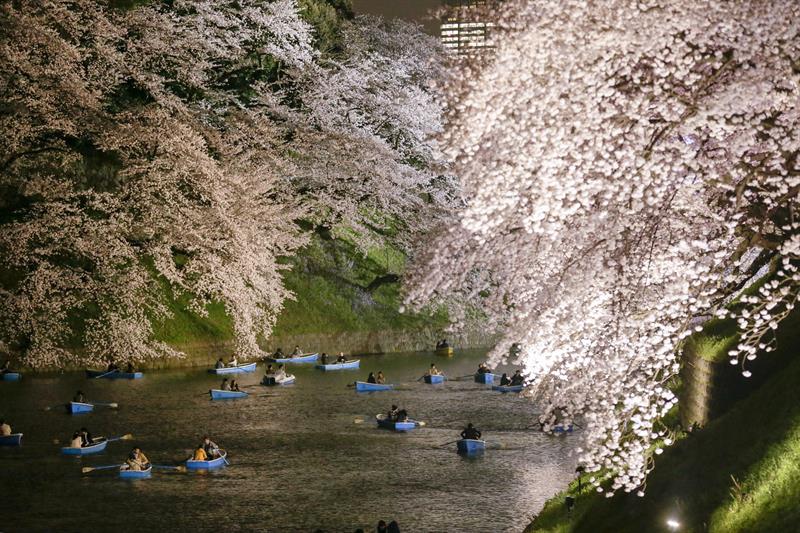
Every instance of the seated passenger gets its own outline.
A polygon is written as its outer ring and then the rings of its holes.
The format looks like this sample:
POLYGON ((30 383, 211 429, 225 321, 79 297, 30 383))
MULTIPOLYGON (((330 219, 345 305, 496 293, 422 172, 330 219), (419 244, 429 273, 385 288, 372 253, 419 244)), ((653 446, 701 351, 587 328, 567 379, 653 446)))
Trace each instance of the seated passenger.
POLYGON ((150 465, 149 459, 145 455, 138 447, 134 447, 130 453, 126 462, 128 469, 137 471, 146 470, 150 465))
POLYGON ((237 358, 234 353, 233 355, 230 356, 228 364, 229 367, 234 367, 238 366, 238 362, 237 358))
POLYGON ((280 364, 275 374, 275 380, 279 382, 284 380, 287 376, 283 364, 280 364))
POLYGON ((394 420, 396 422, 406 422, 408 419, 408 415, 406 410, 404 409, 400 409, 397 413, 394 420))
POLYGON ((476 440, 481 438, 481 432, 475 428, 472 423, 468 423, 467 427, 461 432, 461 439, 471 439, 476 440))
POLYGON ((385 378, 383 373, 381 372, 383 371, 379 371, 375 379, 377 384, 385 384, 385 378))
POLYGON ((443 339, 441 343, 440 348, 449 348, 449 344, 446 339, 443 339))
POLYGON ((500 386, 507 386, 511 384, 511 380, 508 378, 507 373, 503 373, 500 380, 500 386))
POLYGON ((215 369, 225 368, 225 364, 222 358, 219 358, 217 362, 215 364, 215 369))
POLYGON ((339 363, 343 363, 347 362, 347 360, 342 351, 340 353, 337 358, 336 362, 339 363))
POLYGON ((83 440, 82 436, 80 432, 74 432, 71 440, 70 443, 69 447, 74 448, 79 448, 83 447, 83 440))
POLYGON ((204 436, 202 446, 208 458, 211 459, 218 457, 220 454, 220 450, 217 444, 211 440, 208 436, 204 436))
POLYGON ((265 375, 269 377, 273 377, 274 375, 274 371, 273 366, 272 364, 268 364, 265 370, 265 375))
POLYGON ((388 411, 387 416, 387 420, 394 421, 396 420, 397 414, 399 410, 397 405, 392 405, 390 410, 388 411))
POLYGON ((521 370, 516 370, 515 374, 511 377, 510 385, 514 386, 519 385, 523 385, 524 383, 524 378, 522 374, 521 375, 521 370))
POLYGON ((434 363, 432 363, 427 373, 427 375, 432 376, 441 375, 441 372, 436 368, 434 363))
POLYGON ((118 371, 119 369, 119 367, 112 361, 108 364, 107 371, 108 372, 118 371))
POLYGON ((480 363, 478 368, 477 373, 482 374, 491 373, 491 371, 485 363, 480 363))
POLYGON ((0 436, 8 436, 12 434, 11 428, 9 424, 3 419, 0 419, 0 436))
POLYGON ((78 390, 73 398, 72 402, 82 403, 86 403, 85 397, 83 392, 79 390, 78 390))
POLYGON ((195 451, 193 455, 192 460, 199 461, 207 461, 208 457, 202 444, 195 450, 195 451))
POLYGON ((82 440, 82 447, 90 446, 94 444, 94 439, 89 431, 84 427, 80 429, 80 433, 82 440))
POLYGON ((7 359, 0 369, 0 375, 10 372, 10 359, 7 359))
POLYGON ((220 386, 220 390, 226 391, 230 391, 231 390, 230 385, 228 381, 228 378, 223 378, 222 382, 220 386))
POLYGON ((238 383, 235 379, 231 379, 230 384, 230 391, 239 392, 240 392, 239 384, 238 383))
POLYGON ((282 349, 282 348, 279 347, 275 352, 272 357, 273 357, 273 359, 283 358, 284 356, 282 349))
POLYGON ((326 365, 327 363, 327 355, 324 351, 321 356, 321 363, 322 365, 326 365))
POLYGON ((367 383, 371 383, 373 384, 377 383, 375 376, 373 372, 370 372, 367 379, 367 383))
POLYGON ((300 349, 299 345, 296 345, 291 355, 291 357, 299 356, 303 354, 302 350, 300 349))
POLYGON ((131 362, 129 362, 126 367, 126 373, 135 373, 135 371, 134 367, 131 362))

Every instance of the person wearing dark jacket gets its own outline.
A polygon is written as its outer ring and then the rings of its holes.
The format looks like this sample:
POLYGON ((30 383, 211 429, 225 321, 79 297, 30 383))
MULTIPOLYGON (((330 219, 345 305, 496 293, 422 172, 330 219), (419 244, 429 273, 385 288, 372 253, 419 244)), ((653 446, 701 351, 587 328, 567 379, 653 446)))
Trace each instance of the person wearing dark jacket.
POLYGON ((508 378, 507 373, 503 373, 501 377, 500 384, 500 386, 507 386, 511 384, 511 380, 508 378))
POLYGON ((478 429, 474 427, 472 423, 468 423, 467 427, 461 432, 461 439, 469 439, 476 440, 481 438, 481 433, 478 429))
POLYGON ((510 383, 511 386, 523 385, 524 381, 524 377, 518 369, 512 377, 510 383))

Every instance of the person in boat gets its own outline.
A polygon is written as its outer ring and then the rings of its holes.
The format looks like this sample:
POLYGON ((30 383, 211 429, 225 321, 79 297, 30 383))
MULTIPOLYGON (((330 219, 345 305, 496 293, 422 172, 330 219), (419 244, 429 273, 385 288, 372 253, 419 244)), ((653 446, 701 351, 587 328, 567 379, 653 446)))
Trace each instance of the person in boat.
POLYGON ((282 381, 287 378, 287 375, 283 364, 280 364, 276 372, 275 373, 275 378, 276 382, 278 382, 282 381))
POLYGON ((303 353, 299 346, 300 345, 296 345, 291 355, 291 357, 294 357, 302 355, 303 353))
POLYGON ((376 378, 373 372, 370 372, 367 379, 367 383, 371 383, 373 384, 377 383, 376 378))
POLYGON ((387 416, 387 420, 391 421, 395 421, 397 419, 397 415, 399 411, 399 409, 397 405, 392 405, 390 410, 388 411, 387 416))
POLYGON ((135 369, 132 363, 130 362, 129 362, 126 367, 126 373, 135 373, 135 369))
POLYGON ((217 362, 215 364, 215 369, 220 369, 225 367, 225 364, 222 358, 219 358, 217 362))
POLYGON ((432 376, 441 375, 441 371, 439 371, 436 367, 434 363, 432 363, 427 373, 428 376, 432 376))
POLYGON ((481 438, 481 433, 478 429, 474 427, 472 423, 468 423, 466 428, 461 432, 461 439, 469 439, 476 440, 481 438))
POLYGON ((192 459, 192 460, 197 461, 206 461, 208 460, 208 456, 202 444, 194 451, 194 453, 192 459))
POLYGON ((82 440, 82 447, 90 446, 94 444, 94 439, 90 432, 84 427, 80 429, 80 433, 82 440))
POLYGON ((74 396, 72 400, 73 402, 82 403, 86 403, 86 399, 84 393, 80 390, 78 390, 74 396))
POLYGON ((283 358, 284 356, 284 352, 283 354, 282 348, 279 347, 274 353, 272 356, 273 359, 283 358))
POLYGON ((491 373, 491 371, 485 363, 480 363, 477 372, 478 374, 482 374, 491 373))
POLYGON ((239 384, 235 379, 231 379, 230 384, 230 391, 239 392, 240 392, 239 384))
POLYGON ((394 419, 395 422, 406 422, 408 419, 408 414, 406 410, 405 409, 401 409, 399 410, 398 410, 394 419))
POLYGON ((10 371, 10 359, 7 359, 0 369, 0 375, 11 372, 10 371))
POLYGON ((511 384, 511 380, 508 377, 507 373, 503 373, 500 380, 500 386, 507 386, 511 384))
POLYGON ((341 353, 337 356, 336 363, 345 363, 348 361, 342 351, 341 353))
POLYGON ((379 533, 388 533, 387 525, 385 521, 383 520, 379 520, 379 521, 376 528, 376 532, 379 533))
POLYGON ((117 366, 113 360, 110 362, 109 363, 107 368, 107 372, 110 372, 119 371, 119 367, 117 366))
POLYGON ((220 386, 220 390, 226 391, 230 391, 231 387, 228 381, 228 378, 223 378, 222 382, 220 386))
POLYGON ((150 464, 149 460, 139 447, 134 447, 130 453, 126 462, 128 469, 137 471, 146 470, 149 468, 150 464))
POLYGON ((327 355, 324 351, 321 356, 321 363, 322 365, 326 365, 328 356, 327 355))
POLYGON ((0 436, 8 436, 12 434, 11 426, 3 419, 0 419, 0 436))
POLYGON ((236 354, 232 354, 229 359, 228 366, 230 367, 234 367, 238 366, 238 361, 235 355, 236 354))
POLYGON ((268 377, 273 377, 275 372, 272 364, 268 364, 265 370, 265 376, 268 377))
POLYGON ((449 348, 449 344, 446 339, 443 339, 438 347, 444 349, 449 348))
POLYGON ((387 529, 387 533, 400 533, 400 530, 398 522, 393 520, 388 525, 387 529))
POLYGON ((518 369, 512 377, 510 381, 510 385, 515 386, 524 384, 524 376, 522 375, 521 370, 518 369))
POLYGON ((74 448, 79 448, 83 447, 83 440, 82 436, 80 432, 76 431, 77 432, 74 432, 72 437, 70 443, 69 447, 74 448))
POLYGON ((207 436, 204 436, 202 446, 208 458, 211 459, 215 458, 221 455, 219 446, 207 436))
POLYGON ((379 371, 375 379, 377 384, 385 384, 385 377, 382 371, 379 371))

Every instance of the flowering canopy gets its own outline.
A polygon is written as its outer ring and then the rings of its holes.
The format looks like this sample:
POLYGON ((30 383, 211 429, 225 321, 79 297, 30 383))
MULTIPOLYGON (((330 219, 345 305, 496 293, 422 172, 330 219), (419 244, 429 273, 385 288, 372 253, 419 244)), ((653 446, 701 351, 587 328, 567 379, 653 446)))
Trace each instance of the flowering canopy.
POLYGON ((798 158, 800 6, 797 2, 647 1, 511 0, 494 13, 498 30, 495 53, 489 61, 471 62, 447 89, 453 99, 444 138, 469 202, 459 219, 440 233, 415 268, 408 300, 415 304, 456 292, 478 297, 488 315, 504 327, 505 334, 490 356, 495 364, 515 353, 530 383, 529 393, 542 400, 544 430, 582 414, 586 427, 581 459, 590 471, 607 469, 616 475, 610 490, 640 490, 660 444, 671 441, 656 421, 678 402, 669 385, 679 369, 681 341, 700 328, 701 317, 730 314, 723 306, 767 263, 775 265, 773 277, 754 295, 743 298, 745 306, 738 316, 743 342, 730 355, 736 364, 771 346, 769 333, 797 300, 800 222, 797 218, 800 165, 798 158))

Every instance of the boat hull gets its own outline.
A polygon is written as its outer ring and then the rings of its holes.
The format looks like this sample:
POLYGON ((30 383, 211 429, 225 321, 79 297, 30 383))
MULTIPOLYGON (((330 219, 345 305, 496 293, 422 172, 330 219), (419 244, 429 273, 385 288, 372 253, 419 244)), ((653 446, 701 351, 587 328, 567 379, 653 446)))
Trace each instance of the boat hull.
POLYGON ((269 360, 274 363, 292 363, 296 364, 309 363, 313 363, 317 361, 319 354, 317 353, 313 353, 311 354, 304 355, 293 357, 282 358, 274 359, 270 358, 269 360))
POLYGON ((476 373, 473 380, 477 383, 486 384, 492 384, 494 380, 494 374, 490 373, 476 373))
POLYGON ((212 400, 237 399, 242 398, 246 398, 248 395, 248 393, 243 391, 228 391, 215 389, 211 389, 209 392, 212 400))
POLYGON ((100 371, 86 370, 86 377, 89 378, 112 379, 143 379, 143 372, 135 372, 129 373, 127 372, 115 371, 109 374, 107 371, 100 371))
POLYGON ((77 402, 71 402, 65 406, 67 410, 70 414, 75 414, 88 413, 93 411, 94 405, 89 403, 77 402))
POLYGON ((204 461, 190 460, 192 459, 186 461, 186 468, 189 470, 212 470, 220 468, 226 465, 225 459, 228 453, 223 452, 221 456, 216 458, 212 460, 204 461))
POLYGON ((4 436, 0 436, 0 446, 21 446, 21 441, 23 434, 21 433, 16 433, 10 435, 4 436))
POLYGON ((67 447, 62 447, 60 452, 64 455, 79 456, 89 455, 93 454, 100 453, 106 449, 108 442, 105 438, 103 440, 92 445, 79 448, 67 447))
POLYGON ((316 368, 325 371, 332 371, 350 369, 355 369, 359 368, 360 364, 360 360, 356 360, 343 363, 324 364, 320 364, 316 365, 316 368))
POLYGON ((2 374, 1 374, 3 382, 4 381, 20 381, 22 377, 21 373, 15 372, 6 372, 2 374))
POLYGON ((248 364, 231 367, 226 367, 209 369, 208 372, 212 374, 219 375, 232 374, 247 373, 251 373, 256 371, 257 362, 253 362, 248 364))
POLYGON ((436 355, 441 356, 446 356, 448 357, 453 355, 454 351, 452 347, 447 347, 443 348, 437 348, 435 351, 436 355))
POLYGON ((565 426, 561 424, 557 424, 559 425, 554 426, 552 430, 553 433, 569 433, 573 432, 573 426, 572 424, 565 426))
POLYGON ((492 390, 504 393, 515 392, 521 392, 525 386, 521 385, 506 385, 508 386, 493 385, 492 390))
POLYGON ((152 465, 150 467, 144 470, 133 470, 127 469, 119 471, 119 477, 123 479, 145 479, 151 477, 152 469, 152 465))
POLYGON ((445 379, 443 375, 425 375, 424 378, 425 383, 430 384, 439 384, 443 383, 445 379))
POLYGON ((356 381, 356 391, 361 392, 381 391, 392 390, 395 386, 392 384, 378 384, 356 381))
POLYGON ((485 451, 485 440, 469 439, 462 439, 457 442, 457 453, 464 455, 476 454, 485 451))

